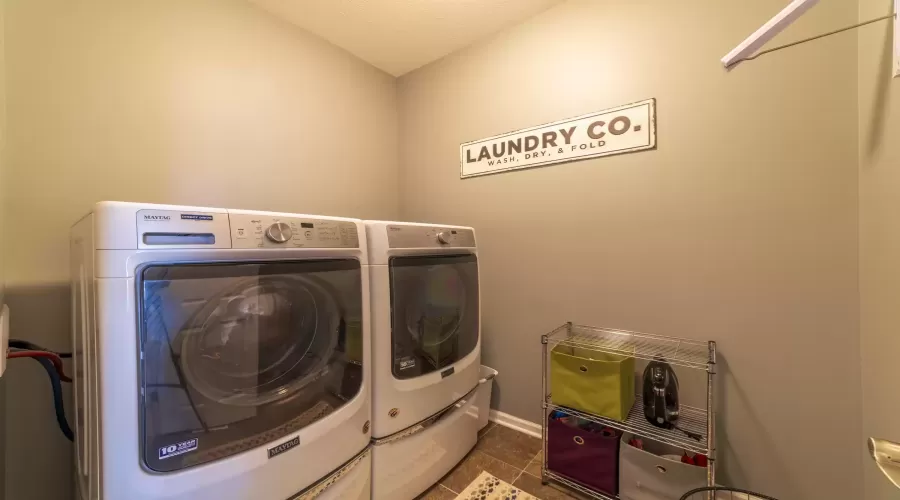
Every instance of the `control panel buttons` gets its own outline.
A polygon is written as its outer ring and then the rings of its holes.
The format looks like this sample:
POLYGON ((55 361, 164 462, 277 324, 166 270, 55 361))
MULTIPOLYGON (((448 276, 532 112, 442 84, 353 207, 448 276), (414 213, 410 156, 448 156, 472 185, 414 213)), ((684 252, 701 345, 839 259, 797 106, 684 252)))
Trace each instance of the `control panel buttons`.
POLYGON ((387 236, 389 248, 475 248, 475 239, 474 230, 467 228, 451 228, 410 224, 387 225, 387 236))
POLYGON ((280 216, 275 217, 256 214, 233 213, 229 215, 232 232, 231 239, 234 248, 359 248, 359 238, 356 222, 280 216))
POLYGON ((290 226, 284 222, 276 222, 268 227, 265 233, 267 238, 271 241, 277 243, 284 243, 290 240, 292 236, 292 231, 290 226))

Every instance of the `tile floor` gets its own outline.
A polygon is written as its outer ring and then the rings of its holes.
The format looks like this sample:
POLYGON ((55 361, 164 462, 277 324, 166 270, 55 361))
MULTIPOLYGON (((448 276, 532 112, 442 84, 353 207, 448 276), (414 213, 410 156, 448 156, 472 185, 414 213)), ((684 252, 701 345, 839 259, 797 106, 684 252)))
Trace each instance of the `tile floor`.
POLYGON ((479 433, 479 439, 474 449, 448 474, 417 500, 452 500, 472 482, 482 471, 486 471, 494 476, 523 490, 543 500, 568 500, 584 498, 551 485, 545 486, 541 484, 541 440, 492 422, 479 433))

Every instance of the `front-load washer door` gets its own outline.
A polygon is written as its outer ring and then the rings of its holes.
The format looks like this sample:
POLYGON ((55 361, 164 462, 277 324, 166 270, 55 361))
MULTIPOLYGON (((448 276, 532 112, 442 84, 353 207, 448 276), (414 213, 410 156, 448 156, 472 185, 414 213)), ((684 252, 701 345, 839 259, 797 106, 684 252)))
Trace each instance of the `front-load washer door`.
POLYGON ((479 336, 479 295, 477 259, 475 255, 462 255, 409 257, 394 257, 389 261, 390 271, 392 310, 392 374, 399 379, 408 379, 439 371, 450 366, 470 353, 477 347, 479 336))
POLYGON ((322 419, 354 398, 363 384, 362 294, 360 262, 353 260, 151 265, 139 270, 141 357, 142 454, 145 467, 157 472, 169 472, 227 457, 269 443, 322 419))

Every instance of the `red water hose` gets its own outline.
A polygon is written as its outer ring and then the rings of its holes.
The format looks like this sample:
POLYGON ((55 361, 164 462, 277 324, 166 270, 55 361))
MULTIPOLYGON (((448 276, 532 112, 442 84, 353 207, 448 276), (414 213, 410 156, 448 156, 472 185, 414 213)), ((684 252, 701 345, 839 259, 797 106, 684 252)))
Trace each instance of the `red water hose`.
POLYGON ((61 380, 65 382, 72 382, 72 379, 67 376, 64 371, 62 360, 58 354, 52 352, 31 350, 19 350, 15 351, 11 351, 7 353, 7 358, 11 359, 16 358, 36 358, 40 357, 47 358, 52 362, 61 380))

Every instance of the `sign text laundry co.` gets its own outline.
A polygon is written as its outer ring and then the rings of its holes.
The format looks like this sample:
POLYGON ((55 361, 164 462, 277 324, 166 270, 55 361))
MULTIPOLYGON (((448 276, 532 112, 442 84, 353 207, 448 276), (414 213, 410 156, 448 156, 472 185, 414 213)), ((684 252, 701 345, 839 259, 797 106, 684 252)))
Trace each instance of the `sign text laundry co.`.
POLYGON ((650 149, 656 147, 655 114, 655 98, 562 121, 462 144, 460 148, 461 176, 463 178, 511 170, 562 163, 576 160, 650 149))

